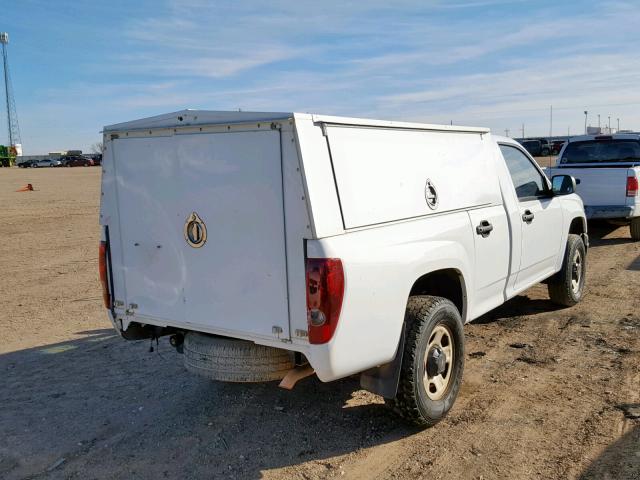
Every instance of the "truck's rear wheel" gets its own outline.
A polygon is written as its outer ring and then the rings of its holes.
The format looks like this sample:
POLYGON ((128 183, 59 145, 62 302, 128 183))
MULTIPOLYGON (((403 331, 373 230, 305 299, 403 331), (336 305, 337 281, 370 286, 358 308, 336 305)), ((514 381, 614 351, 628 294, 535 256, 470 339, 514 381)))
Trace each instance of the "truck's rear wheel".
POLYGON ((636 217, 631 220, 630 226, 630 230, 631 238, 636 241, 640 241, 640 217, 636 217))
POLYGON ((405 318, 407 334, 397 395, 390 403, 396 412, 405 419, 420 426, 433 426, 444 417, 454 404, 462 379, 464 363, 464 337, 463 326, 460 314, 454 304, 445 298, 432 296, 412 296, 408 302, 405 318))
POLYGON ((572 306, 578 303, 582 298, 584 294, 584 290, 586 271, 586 249, 584 243, 579 235, 569 234, 562 266, 561 270, 548 282, 548 290, 551 301, 557 304, 565 306, 572 306))
POLYGON ((193 332, 189 332, 185 335, 184 344, 184 365, 188 371, 213 380, 229 382, 262 382, 278 380, 282 379, 290 369, 294 368, 294 363, 291 353, 285 350, 255 344, 251 342, 193 332))

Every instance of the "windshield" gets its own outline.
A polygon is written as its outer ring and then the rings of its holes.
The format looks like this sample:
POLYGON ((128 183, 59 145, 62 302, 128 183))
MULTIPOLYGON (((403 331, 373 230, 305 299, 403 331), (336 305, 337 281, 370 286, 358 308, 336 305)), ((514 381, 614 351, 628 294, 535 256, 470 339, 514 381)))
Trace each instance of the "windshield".
POLYGON ((572 142, 568 144, 561 158, 561 163, 584 163, 607 162, 625 162, 640 161, 640 141, 636 140, 613 140, 595 140, 572 142))

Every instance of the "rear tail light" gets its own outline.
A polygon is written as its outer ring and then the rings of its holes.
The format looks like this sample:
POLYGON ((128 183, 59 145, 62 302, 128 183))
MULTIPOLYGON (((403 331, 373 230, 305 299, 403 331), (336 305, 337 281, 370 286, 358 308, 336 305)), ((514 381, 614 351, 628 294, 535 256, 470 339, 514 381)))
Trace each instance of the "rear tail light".
POLYGON ((637 177, 633 176, 631 177, 627 177, 626 192, 626 196, 629 197, 634 197, 638 195, 639 191, 639 182, 637 177))
POLYGON ((344 292, 344 276, 342 263, 340 259, 330 258, 308 258, 306 262, 307 316, 309 343, 314 344, 322 344, 330 341, 335 331, 340 315, 344 292))
POLYGON ((104 304, 105 308, 110 309, 112 308, 111 301, 111 296, 109 290, 109 284, 107 270, 107 261, 108 250, 106 241, 101 241, 99 247, 99 274, 102 287, 103 299, 104 304))

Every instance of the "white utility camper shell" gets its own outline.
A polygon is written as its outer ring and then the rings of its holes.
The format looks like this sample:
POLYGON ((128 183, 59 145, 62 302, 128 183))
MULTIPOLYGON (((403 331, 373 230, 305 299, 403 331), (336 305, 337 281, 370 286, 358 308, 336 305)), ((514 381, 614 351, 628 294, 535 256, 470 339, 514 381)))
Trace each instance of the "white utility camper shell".
MULTIPOLYGON (((499 188, 469 188, 486 173, 491 156, 487 129, 430 125, 291 113, 215 112, 188 110, 105 127, 105 146, 103 194, 117 201, 101 203, 101 224, 109 226, 111 237, 121 240, 111 244, 112 270, 115 282, 114 310, 124 330, 131 320, 156 325, 182 327, 280 346, 286 340, 305 351, 306 312, 304 282, 305 239, 319 239, 357 229, 499 202, 499 188), (195 211, 207 225, 206 248, 194 249, 186 244, 183 233, 186 218, 195 211), (437 212, 414 198, 424 196, 427 177, 442 191, 437 212), (448 162, 455 161, 460 175, 452 176, 448 162)), ((495 176, 483 180, 498 185, 495 176)))

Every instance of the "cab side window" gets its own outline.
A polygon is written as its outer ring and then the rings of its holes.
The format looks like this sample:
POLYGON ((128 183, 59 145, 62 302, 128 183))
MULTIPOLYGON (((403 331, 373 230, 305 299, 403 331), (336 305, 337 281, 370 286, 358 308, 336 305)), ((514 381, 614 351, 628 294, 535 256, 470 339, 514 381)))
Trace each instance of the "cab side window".
POLYGON ((499 145, 512 179, 518 199, 522 201, 537 198, 548 196, 548 191, 546 182, 540 172, 534 166, 531 161, 524 153, 514 146, 506 145, 499 145))

